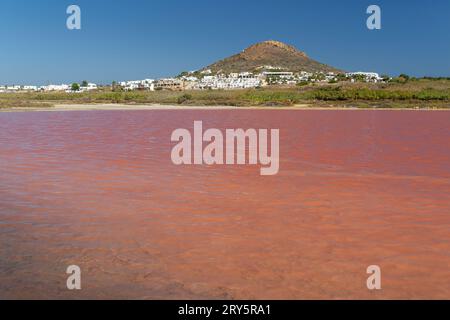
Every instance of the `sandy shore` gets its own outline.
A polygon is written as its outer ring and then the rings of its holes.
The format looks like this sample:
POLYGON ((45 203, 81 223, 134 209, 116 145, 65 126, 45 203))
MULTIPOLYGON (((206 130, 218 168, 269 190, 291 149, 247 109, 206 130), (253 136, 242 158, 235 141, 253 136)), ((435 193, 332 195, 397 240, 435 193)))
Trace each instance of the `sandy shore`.
POLYGON ((157 104, 149 105, 127 104, 56 104, 52 107, 25 107, 0 109, 0 112, 49 112, 72 111, 84 111, 107 110, 116 111, 131 110, 204 110, 228 110, 247 109, 270 110, 335 110, 358 111, 368 110, 411 111, 433 111, 442 110, 450 111, 450 109, 430 109, 392 108, 367 108, 345 107, 339 107, 333 106, 327 107, 313 106, 308 104, 304 104, 284 107, 282 106, 247 106, 243 107, 231 106, 196 106, 174 105, 161 105, 157 104))
POLYGON ((56 104, 52 107, 34 107, 16 108, 0 109, 0 111, 7 112, 26 112, 30 111, 37 112, 44 112, 67 111, 83 111, 106 110, 164 110, 197 109, 202 109, 206 108, 211 109, 235 109, 238 107, 224 106, 216 106, 212 107, 200 106, 186 106, 164 105, 149 105, 105 104, 56 104))

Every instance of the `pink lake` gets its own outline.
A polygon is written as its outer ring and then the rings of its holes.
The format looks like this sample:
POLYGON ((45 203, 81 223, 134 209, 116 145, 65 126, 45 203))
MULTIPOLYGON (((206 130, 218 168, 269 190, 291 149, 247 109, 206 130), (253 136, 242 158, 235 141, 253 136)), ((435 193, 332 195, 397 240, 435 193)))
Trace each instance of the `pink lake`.
POLYGON ((450 111, 204 110, 154 110, 150 111, 96 111, 0 113, 0 298, 5 299, 390 299, 450 299, 450 111), (171 161, 171 132, 178 128, 192 128, 194 120, 201 120, 206 128, 280 128, 280 173, 275 176, 260 176, 258 166, 174 166, 171 161), (82 269, 82 290, 74 292, 66 289, 66 268, 74 263, 82 269), (368 291, 366 268, 378 264, 382 269, 382 291, 368 291))

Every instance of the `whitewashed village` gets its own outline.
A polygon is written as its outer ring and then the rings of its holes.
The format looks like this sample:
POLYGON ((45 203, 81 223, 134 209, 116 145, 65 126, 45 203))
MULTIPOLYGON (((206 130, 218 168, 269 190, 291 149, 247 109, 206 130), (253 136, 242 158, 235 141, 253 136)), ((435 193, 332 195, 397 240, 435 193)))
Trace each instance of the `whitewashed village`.
MULTIPOLYGON (((335 73, 331 72, 327 73, 319 72, 314 73, 306 72, 295 73, 274 67, 266 66, 265 71, 257 72, 246 72, 225 74, 220 72, 215 74, 209 69, 200 71, 184 72, 176 77, 157 79, 149 79, 115 82, 110 86, 115 90, 133 91, 140 90, 154 91, 161 90, 183 91, 188 90, 226 90, 249 89, 270 86, 300 86, 315 83, 361 82, 373 83, 377 83, 389 81, 390 77, 380 77, 379 73, 369 72, 335 73)), ((80 83, 38 86, 30 85, 0 85, 0 93, 23 92, 56 92, 79 93, 92 91, 106 86, 84 81, 80 83)))
POLYGON ((57 92, 78 93, 90 91, 97 90, 98 88, 97 84, 91 83, 87 83, 83 86, 75 83, 70 85, 68 84, 61 84, 57 85, 53 84, 43 86, 27 85, 0 85, 0 93, 27 92, 57 92))

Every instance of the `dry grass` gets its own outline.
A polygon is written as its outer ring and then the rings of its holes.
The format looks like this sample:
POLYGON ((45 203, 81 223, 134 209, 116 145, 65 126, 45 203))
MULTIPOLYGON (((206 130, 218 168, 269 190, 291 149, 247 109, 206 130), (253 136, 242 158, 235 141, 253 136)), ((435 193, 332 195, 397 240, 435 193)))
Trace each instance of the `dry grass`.
POLYGON ((106 103, 137 104, 195 105, 202 106, 290 106, 300 104, 311 104, 325 106, 348 106, 364 108, 380 107, 387 108, 450 108, 450 80, 414 80, 403 84, 397 83, 382 84, 348 83, 340 83, 331 85, 311 85, 300 87, 268 87, 261 89, 237 90, 217 90, 176 92, 168 91, 154 91, 114 92, 107 88, 98 91, 75 94, 61 92, 45 93, 0 93, 0 108, 48 107, 52 105, 65 103, 76 104, 106 103))

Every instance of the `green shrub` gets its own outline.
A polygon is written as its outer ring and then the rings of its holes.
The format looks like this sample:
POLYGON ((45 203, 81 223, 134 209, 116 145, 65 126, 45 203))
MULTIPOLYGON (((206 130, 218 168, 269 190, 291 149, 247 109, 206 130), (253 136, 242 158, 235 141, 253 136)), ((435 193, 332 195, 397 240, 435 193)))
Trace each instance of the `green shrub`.
POLYGON ((188 94, 183 94, 182 96, 178 97, 177 102, 179 104, 183 104, 187 102, 188 101, 192 100, 192 95, 188 94))

